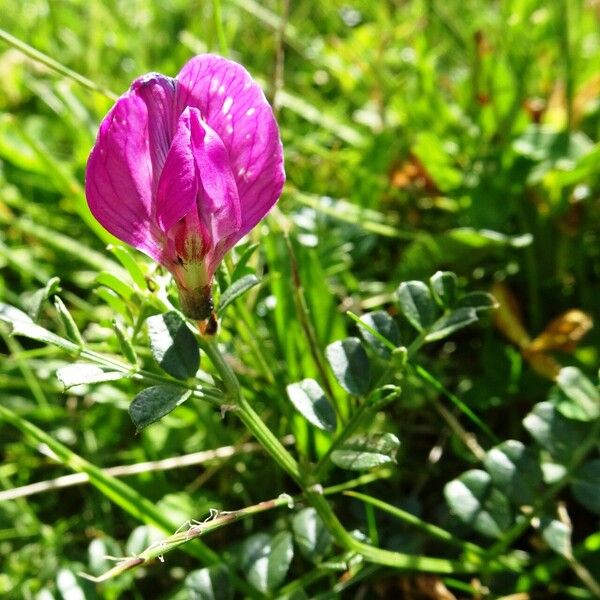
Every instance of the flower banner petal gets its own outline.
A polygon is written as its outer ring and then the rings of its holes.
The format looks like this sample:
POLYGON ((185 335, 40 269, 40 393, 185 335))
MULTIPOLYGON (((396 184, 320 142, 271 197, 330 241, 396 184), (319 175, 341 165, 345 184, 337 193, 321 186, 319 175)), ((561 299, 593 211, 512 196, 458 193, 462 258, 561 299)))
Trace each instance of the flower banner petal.
POLYGON ((257 224, 266 214, 279 198, 285 179, 282 148, 278 128, 271 109, 261 89, 241 65, 214 55, 207 54, 192 58, 183 68, 177 77, 178 85, 177 93, 179 106, 191 105, 200 109, 203 118, 221 139, 228 152, 240 199, 242 222, 240 230, 229 242, 231 246, 257 224))

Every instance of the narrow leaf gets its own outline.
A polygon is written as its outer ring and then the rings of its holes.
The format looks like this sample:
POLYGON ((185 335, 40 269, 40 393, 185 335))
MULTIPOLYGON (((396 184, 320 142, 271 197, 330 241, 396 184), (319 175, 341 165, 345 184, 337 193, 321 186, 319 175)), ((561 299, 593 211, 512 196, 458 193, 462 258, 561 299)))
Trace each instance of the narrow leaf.
POLYGON ((138 432, 168 414, 188 399, 191 395, 191 391, 180 387, 164 385, 157 385, 144 390, 137 395, 132 402, 129 408, 129 414, 138 432))
POLYGON ((147 283, 144 275, 134 257, 129 249, 123 246, 110 244, 108 248, 127 271, 134 282, 141 290, 145 290, 147 287, 147 283))
POLYGON ((454 308, 472 308, 478 311, 489 310, 497 308, 499 306, 498 302, 492 294, 486 292, 477 291, 466 294, 457 300, 454 308))
POLYGON ((426 342, 436 341, 446 337, 458 330, 463 328, 477 321, 478 318, 476 310, 472 308, 458 308, 437 320, 425 338, 426 342))
POLYGON ((396 436, 390 433, 373 434, 353 437, 343 443, 339 449, 333 451, 331 455, 331 461, 341 468, 351 470, 364 470, 392 462, 396 462, 396 453, 401 443, 396 436))
POLYGON ((253 287, 260 283, 260 281, 253 273, 242 277, 234 282, 225 290, 221 296, 217 313, 222 314, 226 307, 253 287))
POLYGON ((245 272, 250 268, 246 266, 248 262, 256 250, 258 249, 259 245, 255 243, 256 244, 249 244, 247 248, 243 252, 239 258, 231 275, 231 278, 234 282, 240 279, 249 273, 245 272))
POLYGON ((319 384, 313 379, 305 379, 298 383, 294 383, 287 386, 287 393, 290 400, 296 409, 312 424, 320 429, 327 431, 334 431, 337 425, 335 412, 319 384))
POLYGON ((184 380, 195 375, 198 369, 200 358, 198 345, 193 335, 180 315, 175 310, 161 315, 156 315, 147 319, 148 331, 152 353, 156 361, 164 371, 176 378, 184 380))
POLYGON ((75 321, 60 297, 55 295, 54 305, 63 326, 66 336, 73 341, 79 346, 83 346, 84 344, 80 331, 75 321))
POLYGON ((365 351, 359 339, 353 337, 334 342, 326 348, 326 356, 335 376, 341 387, 349 393, 358 396, 365 394, 368 390, 369 386, 369 361, 365 351))
POLYGON ((133 365, 137 365, 138 361, 136 352, 123 326, 114 318, 112 324, 117 337, 122 355, 133 365))
POLYGON ((119 380, 129 375, 120 371, 114 371, 106 370, 96 365, 85 363, 75 363, 58 369, 56 375, 66 389, 79 385, 90 384, 119 380))
POLYGON ((13 335, 22 336, 47 344, 56 346, 70 353, 79 353, 80 347, 72 342, 55 334, 44 328, 35 324, 29 316, 15 307, 6 304, 0 303, 0 320, 8 324, 13 335))
POLYGON ((22 301, 28 313, 34 321, 38 321, 44 302, 52 295, 60 291, 60 279, 57 277, 51 277, 44 287, 30 294, 27 298, 22 301))
POLYGON ((95 280, 97 284, 103 285, 111 289, 120 296, 125 299, 128 300, 134 295, 135 291, 131 285, 125 281, 124 281, 113 274, 108 272, 102 272, 97 275, 95 280))

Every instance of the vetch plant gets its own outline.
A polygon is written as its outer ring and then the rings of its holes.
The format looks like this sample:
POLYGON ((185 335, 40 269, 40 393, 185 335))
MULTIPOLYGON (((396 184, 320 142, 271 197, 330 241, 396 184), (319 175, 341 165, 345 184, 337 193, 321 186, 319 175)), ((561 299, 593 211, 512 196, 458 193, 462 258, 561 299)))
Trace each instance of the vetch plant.
POLYGON ((86 173, 86 195, 91 212, 107 230, 121 240, 143 252, 167 268, 173 275, 179 291, 182 311, 191 319, 206 320, 213 310, 211 289, 213 276, 224 255, 265 216, 279 198, 285 179, 282 148, 276 121, 261 89, 241 65, 220 57, 207 54, 192 58, 174 79, 154 72, 138 78, 118 100, 101 124, 97 139, 88 161, 86 173))

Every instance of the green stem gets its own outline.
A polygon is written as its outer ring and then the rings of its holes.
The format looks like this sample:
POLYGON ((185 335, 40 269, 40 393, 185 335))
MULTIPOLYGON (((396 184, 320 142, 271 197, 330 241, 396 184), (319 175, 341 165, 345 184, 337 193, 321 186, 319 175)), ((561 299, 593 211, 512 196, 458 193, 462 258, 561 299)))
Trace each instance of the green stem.
POLYGON ((236 408, 236 413, 246 426, 282 469, 288 473, 302 488, 303 484, 298 464, 277 438, 265 424, 260 417, 242 395, 239 383, 232 369, 227 363, 218 348, 216 341, 212 339, 202 338, 200 342, 201 347, 205 351, 221 378, 227 395, 236 408))
POLYGON ((475 554, 480 555, 485 554, 485 549, 475 544, 455 538, 451 533, 441 528, 426 522, 412 514, 397 507, 362 493, 351 491, 346 491, 344 495, 356 498, 361 501, 378 508, 394 516, 405 523, 423 531, 430 536, 475 554))
POLYGON ((363 422, 366 417, 378 411, 384 406, 401 395, 399 388, 391 393, 375 402, 364 401, 355 412, 342 431, 329 447, 325 454, 321 458, 315 470, 315 476, 316 480, 323 479, 331 465, 330 458, 333 452, 343 444, 358 428, 363 422))
POLYGON ((237 407, 236 413, 282 469, 286 471, 300 486, 306 498, 315 509, 328 529, 343 548, 359 553, 366 561, 396 568, 445 574, 476 572, 478 568, 477 564, 438 558, 433 558, 399 553, 374 547, 357 540, 344 528, 324 496, 320 485, 309 486, 302 476, 297 462, 288 452, 243 397, 239 383, 233 371, 224 359, 214 339, 201 338, 200 345, 207 354, 221 377, 227 396, 237 407))

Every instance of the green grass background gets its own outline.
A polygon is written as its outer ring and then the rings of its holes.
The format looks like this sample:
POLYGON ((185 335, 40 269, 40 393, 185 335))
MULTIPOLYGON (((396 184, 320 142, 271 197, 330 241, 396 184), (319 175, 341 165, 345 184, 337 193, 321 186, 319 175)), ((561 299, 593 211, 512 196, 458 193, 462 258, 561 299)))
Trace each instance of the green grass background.
MULTIPOLYGON (((287 233, 319 349, 357 330, 347 313, 386 308, 395 316, 394 291, 402 280, 429 278, 437 269, 455 270, 465 288, 487 290, 499 282, 511 290, 524 328, 533 338, 564 310, 578 309, 598 318, 600 287, 600 4, 592 0, 500 0, 496 2, 421 0, 336 1, 292 0, 286 21, 284 1, 222 0, 220 20, 213 1, 142 1, 0 0, 0 28, 90 81, 78 81, 0 39, 0 300, 20 307, 53 276, 60 277, 61 295, 91 348, 119 353, 111 323, 114 318, 135 333, 139 360, 155 371, 140 325, 152 310, 128 279, 121 287, 107 274, 124 272, 106 245, 112 240, 90 217, 83 193, 84 167, 99 122, 111 105, 110 93, 121 94, 138 75, 154 70, 174 76, 189 57, 205 51, 222 52, 245 65, 276 102, 286 158, 287 186, 278 207, 251 237, 261 245, 249 263, 264 282, 229 308, 221 332, 247 396, 278 435, 294 433, 298 455, 308 461, 324 453, 329 438, 314 432, 290 407, 284 387, 305 377, 320 377, 298 314, 287 233), (285 53, 281 78, 276 73, 279 46, 285 53)), ((86 485, 0 503, 0 596, 31 598, 185 598, 184 575, 201 565, 195 557, 176 551, 163 562, 95 589, 69 574, 96 569, 103 554, 121 555, 137 547, 130 535, 141 523, 92 486, 86 485)), ((194 399, 136 437, 126 408, 140 387, 132 382, 98 385, 65 393, 53 373, 72 360, 60 350, 1 335, 0 402, 98 467, 133 463, 240 443, 250 438, 236 420, 194 399)), ((551 387, 490 319, 422 352, 421 363, 480 416, 498 439, 525 439, 520 421, 551 387)), ((376 416, 369 428, 396 432, 403 444, 392 477, 369 488, 372 495, 409 509, 427 521, 455 528, 443 497, 444 484, 478 462, 430 404, 439 394, 415 377, 406 378, 401 399, 376 416), (430 461, 432 448, 441 448, 441 463, 430 461)), ((294 489, 276 466, 261 453, 240 452, 233 458, 197 467, 139 475, 126 481, 175 523, 205 516, 209 508, 237 509, 294 489)), ((7 489, 71 472, 7 422, 0 423, 0 488, 7 489)), ((376 516, 356 501, 341 496, 334 503, 342 521, 385 540, 386 546, 418 553, 425 548, 423 540, 385 516, 376 516)), ((285 528, 289 515, 274 511, 215 532, 204 541, 222 556, 251 533, 285 528)), ((393 597, 412 578, 373 568, 351 576, 346 597, 393 597)), ((561 363, 576 365, 596 380, 600 336, 594 327, 577 347, 556 356, 561 363)), ((586 598, 590 592, 569 568, 555 577, 556 593, 586 598)), ((574 544, 597 531, 598 517, 578 508, 574 544)), ((339 571, 318 576, 307 592, 310 598, 339 584, 339 571)), ((519 541, 542 565, 554 559, 548 549, 530 539, 519 541)), ((288 585, 315 571, 310 562, 297 558, 286 581, 288 585)), ((41 324, 60 332, 56 310, 49 301, 42 307, 41 324)), ((333 394, 343 411, 352 412, 353 402, 328 374, 333 394)), ((515 590, 515 580, 499 578, 490 584, 498 596, 515 590)), ((531 575, 523 590, 545 593, 549 582, 531 575)), ((471 598, 469 576, 445 583, 471 598)), ((143 275, 154 276, 156 267, 136 253, 143 275)), ((453 414, 469 431, 474 425, 457 410, 453 414)), ((329 484, 344 481, 343 473, 333 472, 329 484)), ((404 340, 411 336, 407 323, 401 323, 404 340)), ((494 442, 478 432, 486 449, 494 442)))

